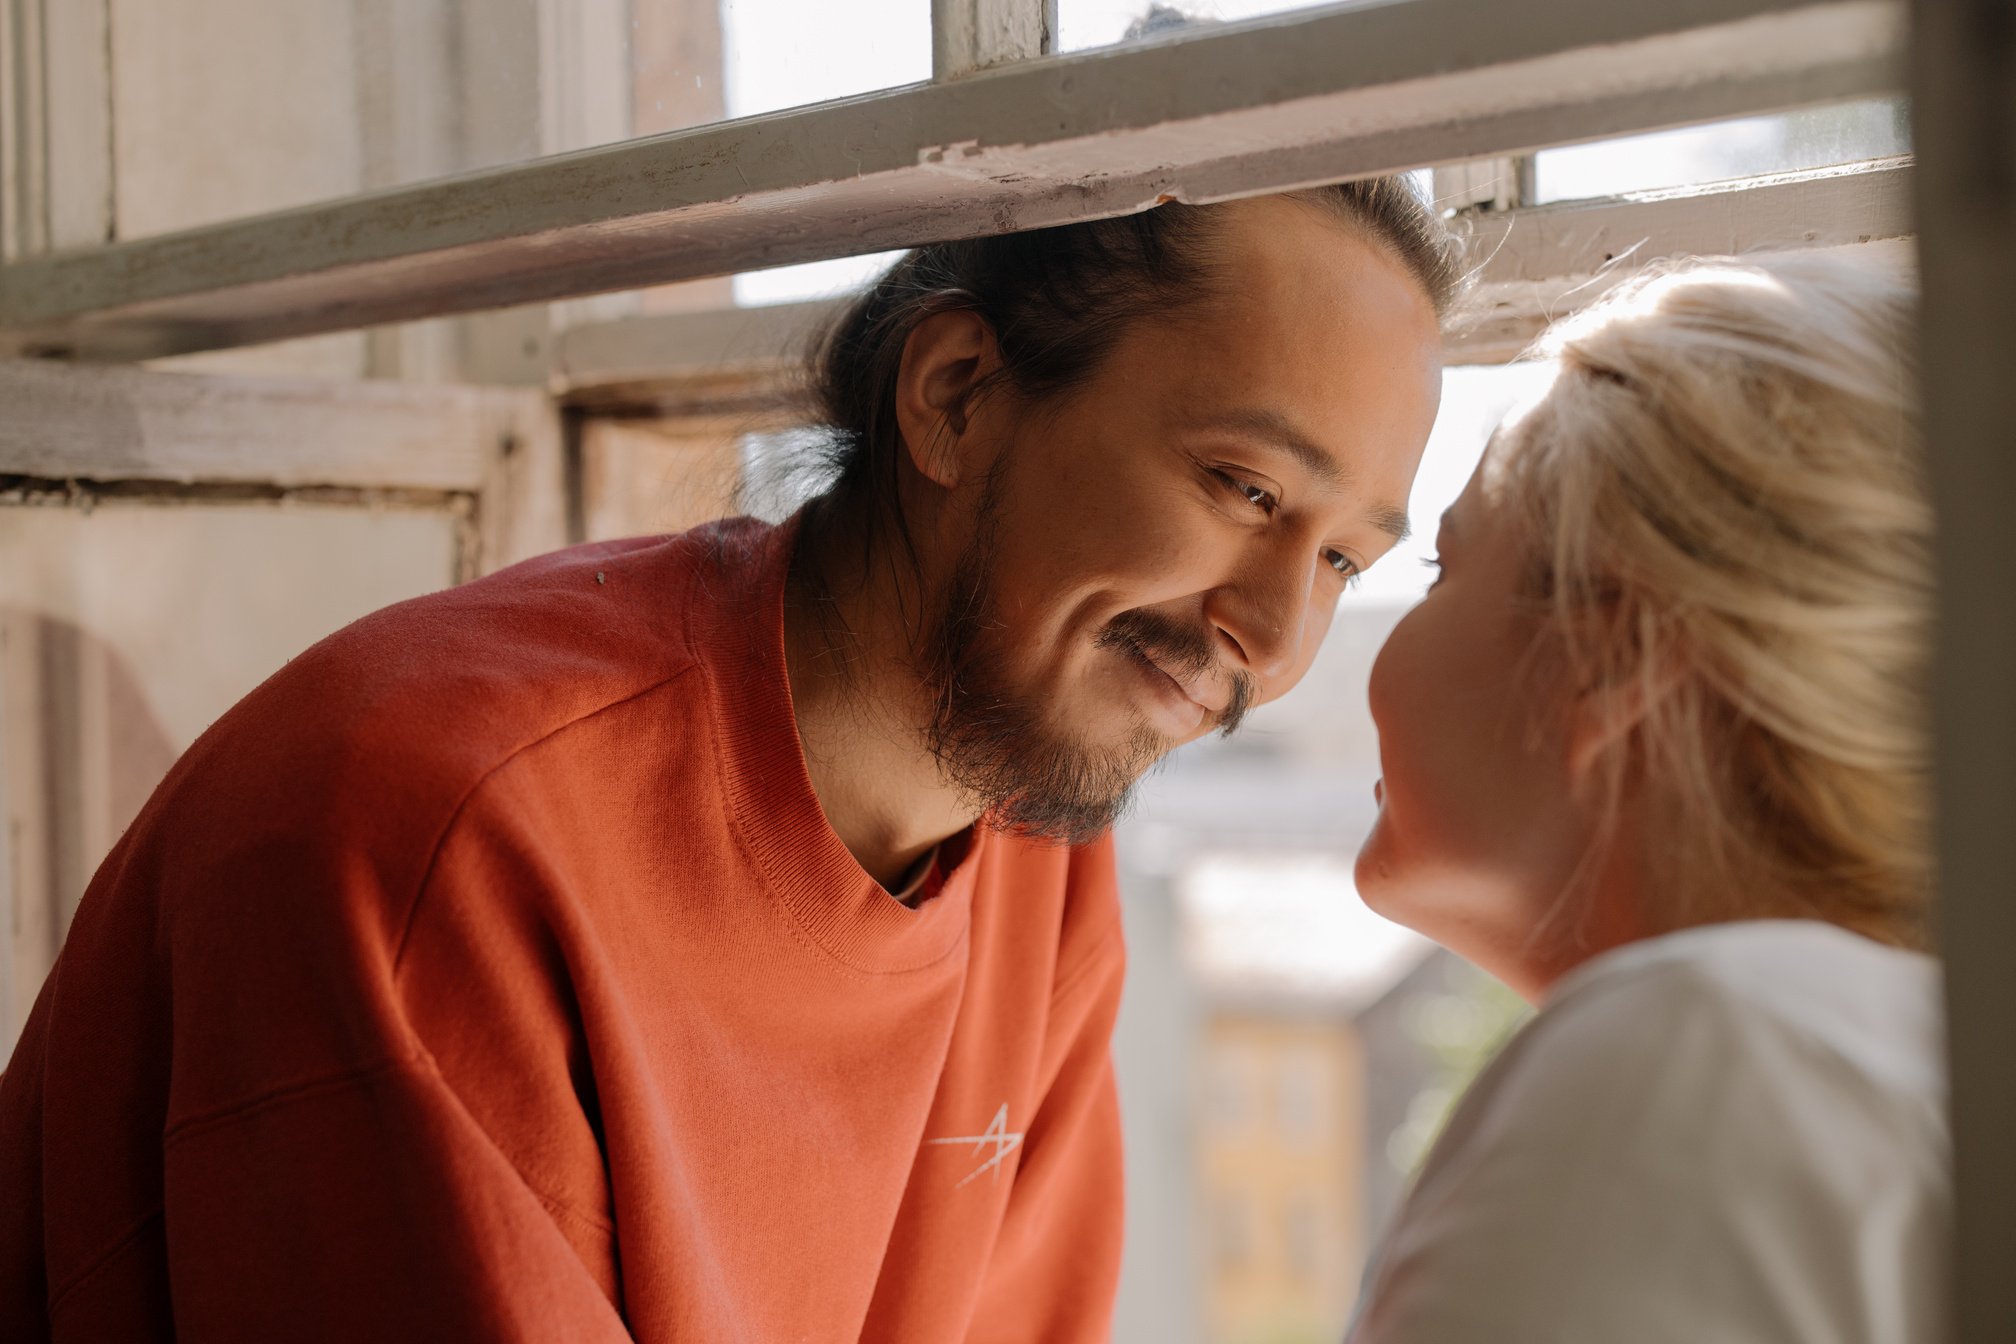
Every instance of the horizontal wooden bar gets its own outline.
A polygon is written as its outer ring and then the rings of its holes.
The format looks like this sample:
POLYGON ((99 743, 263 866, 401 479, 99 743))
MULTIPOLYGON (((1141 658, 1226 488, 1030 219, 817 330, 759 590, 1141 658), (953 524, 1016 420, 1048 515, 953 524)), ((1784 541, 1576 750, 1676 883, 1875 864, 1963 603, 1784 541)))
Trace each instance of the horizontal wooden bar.
POLYGON ((120 367, 74 366, 39 360, 0 360, 0 475, 62 480, 251 483, 275 487, 345 487, 478 492, 493 480, 499 460, 550 436, 554 414, 545 395, 532 391, 374 382, 266 379, 170 373, 120 367))
POLYGON ((1555 319, 1588 304, 1646 262, 1673 257, 1825 249, 1902 239, 1914 233, 1910 160, 1890 159, 1794 174, 1476 215, 1470 249, 1479 260, 1478 283, 1468 306, 1447 333, 1451 363, 1500 363, 1515 357, 1555 319))
POLYGON ((1135 47, 1034 60, 955 80, 652 138, 191 231, 18 261, 0 268, 0 351, 128 360, 564 297, 1131 212, 1164 199, 1213 200, 1831 100, 1894 92, 1900 81, 1903 18, 1898 0, 1553 0, 1542 6, 1483 0, 1408 0, 1311 11, 1200 30, 1135 47))
MULTIPOLYGON (((1913 232, 1912 169, 1907 159, 1887 159, 1792 174, 1473 215, 1461 221, 1477 264, 1473 293, 1447 330, 1448 359, 1457 364, 1501 363, 1514 357, 1553 320, 1589 302, 1643 262, 1674 256, 1830 248, 1905 238, 1913 232)), ((554 389, 569 402, 594 412, 665 416, 788 416, 799 393, 798 372, 811 337, 837 314, 844 300, 822 300, 773 306, 641 316, 578 326, 563 332, 556 343, 554 389)))

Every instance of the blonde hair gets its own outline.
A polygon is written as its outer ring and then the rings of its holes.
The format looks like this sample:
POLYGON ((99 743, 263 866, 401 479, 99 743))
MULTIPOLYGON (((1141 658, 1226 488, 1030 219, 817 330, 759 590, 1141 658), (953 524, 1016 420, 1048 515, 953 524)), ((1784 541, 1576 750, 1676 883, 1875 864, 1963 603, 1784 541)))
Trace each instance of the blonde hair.
POLYGON ((1645 273, 1548 333, 1536 351, 1557 369, 1551 387, 1494 449, 1485 483, 1532 537, 1531 576, 1547 652, 1576 688, 1637 722, 1606 751, 1599 773, 1612 817, 1627 787, 1639 798, 1643 860, 1690 877, 1654 917, 1667 928, 1749 917, 1817 917, 1900 946, 1925 946, 1930 893, 1928 739, 1924 690, 1931 615, 1931 515, 1923 484, 1912 350, 1915 289, 1904 268, 1818 257, 1693 260, 1645 273))

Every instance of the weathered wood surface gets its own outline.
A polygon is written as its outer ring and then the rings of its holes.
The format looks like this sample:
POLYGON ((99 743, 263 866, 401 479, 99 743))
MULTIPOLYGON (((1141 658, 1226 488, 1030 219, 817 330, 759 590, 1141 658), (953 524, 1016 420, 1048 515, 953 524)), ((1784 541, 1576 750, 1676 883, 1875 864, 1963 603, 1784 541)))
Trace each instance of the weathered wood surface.
POLYGON ((2016 1156, 2016 973, 2016 653, 2016 429, 2016 160, 2016 32, 2007 0, 1919 0, 1914 6, 1913 125, 1920 157, 1917 200, 1923 224, 1923 377, 1933 502, 1939 518, 1937 557, 1940 608, 1933 680, 1938 904, 1952 1070, 1951 1106, 1955 1203, 1953 1344, 1999 1344, 2016 1336, 2016 1156))
POLYGON ((102 245, 112 237, 113 176, 112 111, 108 0, 12 0, 0 6, 0 95, 7 110, 0 136, 0 256, 9 259, 58 248, 102 245))
POLYGON ((1203 201, 1896 89, 1901 77, 1901 6, 1893 0, 1667 0, 1659 5, 1560 0, 1541 7, 1456 0, 1304 12, 1205 30, 1132 49, 1041 59, 966 78, 647 139, 174 235, 19 261, 0 269, 0 349, 134 358, 565 297, 1133 211, 1166 197, 1203 201))
POLYGON ((554 415, 541 392, 373 382, 268 379, 164 373, 138 369, 14 360, 0 362, 0 475, 105 481, 248 482, 284 487, 333 486, 473 491, 483 488, 506 444, 539 440, 554 415))
POLYGON ((1054 49, 1058 0, 932 0, 933 70, 935 80, 956 79, 990 68, 1034 58, 1054 49))
POLYGON ((1752 250, 1791 251, 1825 249, 1902 239, 1913 234, 1912 171, 1908 161, 1895 159, 1795 174, 1630 195, 1606 200, 1531 207, 1473 217, 1471 247, 1478 266, 1478 285, 1467 310, 1451 324, 1449 355, 1457 363, 1496 363, 1514 357, 1555 319, 1590 303, 1645 262, 1676 256, 1738 254, 1752 250))
MULTIPOLYGON (((1516 355, 1553 320, 1592 300, 1640 263, 1668 256, 1830 248, 1904 238, 1912 233, 1911 168, 1905 160, 1888 160, 1779 177, 1489 213, 1466 220, 1478 283, 1466 309, 1451 320, 1448 357, 1458 364, 1497 363, 1516 355)), ((809 340, 840 308, 842 300, 820 300, 771 307, 657 315, 585 325, 562 333, 557 345, 553 384, 570 403, 592 410, 684 416, 748 416, 753 428, 773 428, 801 406, 798 370, 809 340)))

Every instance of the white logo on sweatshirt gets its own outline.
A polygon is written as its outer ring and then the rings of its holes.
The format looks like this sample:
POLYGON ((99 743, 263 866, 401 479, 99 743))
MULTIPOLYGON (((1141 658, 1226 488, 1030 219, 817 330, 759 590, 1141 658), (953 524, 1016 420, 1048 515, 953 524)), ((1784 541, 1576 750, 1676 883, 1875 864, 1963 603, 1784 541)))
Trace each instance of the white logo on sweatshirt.
POLYGON ((955 1188, 960 1188, 982 1175, 991 1173, 994 1179, 998 1180, 1001 1165, 1007 1157, 1022 1145, 1024 1133, 1008 1131, 1008 1105, 1003 1102, 984 1134, 926 1139, 929 1145, 973 1145, 973 1156, 980 1157, 991 1144, 994 1150, 979 1167, 959 1182, 955 1188))

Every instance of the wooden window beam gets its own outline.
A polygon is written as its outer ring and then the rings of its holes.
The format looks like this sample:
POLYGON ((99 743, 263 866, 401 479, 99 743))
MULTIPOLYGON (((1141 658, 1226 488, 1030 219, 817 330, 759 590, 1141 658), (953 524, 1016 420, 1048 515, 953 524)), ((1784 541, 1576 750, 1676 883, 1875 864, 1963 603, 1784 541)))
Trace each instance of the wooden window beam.
POLYGON ((473 508, 459 568, 466 578, 565 544, 562 416, 543 390, 185 374, 119 367, 78 367, 47 361, 0 360, 0 489, 36 491, 52 482, 77 482, 87 496, 101 486, 133 487, 149 483, 221 488, 240 485, 287 493, 346 492, 465 495, 473 508))
MULTIPOLYGON (((1731 254, 1765 246, 1777 251, 1843 247, 1905 239, 1912 232, 1912 169, 1908 160, 1892 159, 1781 176, 1480 214, 1463 221, 1479 264, 1472 299, 1450 323, 1448 353, 1452 364, 1500 363, 1515 356, 1550 322, 1599 296, 1616 277, 1651 259, 1686 254, 1731 254)), ((577 326, 560 334, 551 384, 569 403, 595 413, 690 417, 752 417, 752 428, 785 423, 804 412, 793 404, 798 364, 811 334, 837 313, 844 299, 753 308, 652 315, 577 326)))
POLYGON ((0 351, 128 360, 538 301, 1130 212, 1164 199, 1213 200, 1818 102, 1892 93, 1901 82, 1902 26, 1898 0, 1555 0, 1543 7, 1455 0, 1321 10, 1206 29, 1134 48, 1039 59, 965 78, 617 145, 188 232, 14 262, 0 269, 0 351))
POLYGON ((1883 159, 1849 166, 1576 202, 1483 212, 1470 218, 1471 252, 1478 260, 1477 287, 1467 311, 1452 325, 1447 342, 1452 363, 1500 363, 1515 357, 1554 320, 1595 300, 1645 262, 1673 256, 1738 254, 1752 249, 1815 250, 1903 240, 1913 234, 1912 169, 1909 159, 1883 159))
POLYGON ((1991 1344, 2016 1337, 2016 1158, 2009 1143, 2016 1121, 2016 832, 2016 625, 2009 586, 2016 573, 2016 461, 2011 428, 2016 422, 2016 250, 2016 23, 2006 0, 1919 0, 1913 7, 1913 118, 1921 163, 1917 199, 1922 225, 1922 377, 1933 503, 1937 514, 1938 614, 1932 688, 1938 899, 1934 917, 1943 956, 1950 1057, 1955 1211, 1952 1338, 1955 1344, 1991 1344))
POLYGON ((543 392, 461 386, 185 374, 120 367, 77 367, 46 361, 0 360, 0 476, 69 480, 256 484, 283 488, 342 487, 458 492, 482 489, 494 457, 512 443, 544 435, 553 413, 543 392))

